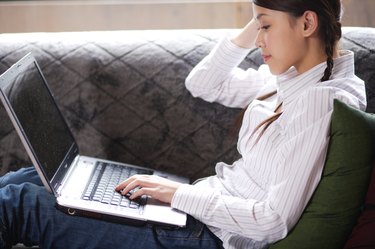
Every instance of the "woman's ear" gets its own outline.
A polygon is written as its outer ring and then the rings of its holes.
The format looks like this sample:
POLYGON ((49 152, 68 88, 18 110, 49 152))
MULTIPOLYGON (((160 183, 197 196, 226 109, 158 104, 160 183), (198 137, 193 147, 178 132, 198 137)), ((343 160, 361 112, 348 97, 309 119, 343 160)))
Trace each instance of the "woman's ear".
POLYGON ((317 32, 318 30, 319 22, 318 17, 316 13, 312 11, 305 11, 305 12, 302 17, 302 19, 304 27, 303 33, 305 37, 307 37, 311 36, 317 32))

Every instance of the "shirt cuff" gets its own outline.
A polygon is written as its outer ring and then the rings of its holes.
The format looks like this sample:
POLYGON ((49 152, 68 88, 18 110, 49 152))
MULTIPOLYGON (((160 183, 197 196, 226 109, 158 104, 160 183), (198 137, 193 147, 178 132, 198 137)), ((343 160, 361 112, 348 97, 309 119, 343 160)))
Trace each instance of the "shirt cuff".
POLYGON ((171 204, 172 208, 174 208, 189 214, 199 219, 202 219, 203 215, 214 195, 217 190, 210 188, 200 187, 192 185, 182 184, 177 190, 173 196, 171 204))

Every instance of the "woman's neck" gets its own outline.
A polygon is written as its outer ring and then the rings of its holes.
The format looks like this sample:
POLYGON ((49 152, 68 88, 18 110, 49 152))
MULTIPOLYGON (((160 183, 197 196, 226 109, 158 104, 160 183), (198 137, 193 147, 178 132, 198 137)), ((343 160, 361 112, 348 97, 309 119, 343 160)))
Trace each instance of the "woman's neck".
MULTIPOLYGON (((327 61, 327 57, 328 58, 326 53, 324 44, 322 44, 320 40, 316 39, 317 40, 310 41, 310 42, 306 47, 306 51, 300 63, 295 66, 296 69, 299 74, 301 74, 322 63, 327 61)), ((333 50, 333 59, 339 57, 339 51, 337 46, 335 46, 333 50)))

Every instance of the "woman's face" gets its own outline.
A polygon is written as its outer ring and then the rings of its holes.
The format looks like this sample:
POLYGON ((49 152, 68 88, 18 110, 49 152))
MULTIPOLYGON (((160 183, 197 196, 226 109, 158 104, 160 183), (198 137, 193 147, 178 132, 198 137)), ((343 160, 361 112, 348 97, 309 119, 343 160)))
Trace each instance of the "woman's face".
POLYGON ((306 51, 305 50, 305 40, 302 32, 301 31, 301 21, 297 18, 291 17, 288 13, 284 12, 267 9, 253 4, 253 13, 257 23, 258 31, 256 42, 256 46, 260 47, 264 61, 269 67, 272 74, 277 75, 284 73, 292 66, 296 67, 297 71, 303 66, 306 51))

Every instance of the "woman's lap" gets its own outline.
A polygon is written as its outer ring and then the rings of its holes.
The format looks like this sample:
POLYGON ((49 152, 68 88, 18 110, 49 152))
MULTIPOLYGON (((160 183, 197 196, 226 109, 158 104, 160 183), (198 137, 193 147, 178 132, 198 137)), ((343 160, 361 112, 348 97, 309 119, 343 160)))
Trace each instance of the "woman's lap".
POLYGON ((190 216, 186 228, 171 228, 154 225, 134 226, 107 222, 84 217, 70 216, 56 209, 54 196, 45 190, 33 169, 23 169, 19 172, 13 172, 0 179, 0 217, 3 224, 3 238, 7 238, 9 244, 23 243, 27 245, 39 245, 43 248, 146 248, 220 248, 217 238, 201 223, 190 216))
POLYGON ((10 184, 15 184, 17 185, 28 182, 37 185, 42 186, 42 183, 34 167, 24 167, 26 168, 22 168, 17 171, 13 171, 9 172, 0 178, 0 188, 2 188, 10 184))

